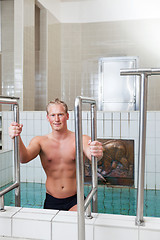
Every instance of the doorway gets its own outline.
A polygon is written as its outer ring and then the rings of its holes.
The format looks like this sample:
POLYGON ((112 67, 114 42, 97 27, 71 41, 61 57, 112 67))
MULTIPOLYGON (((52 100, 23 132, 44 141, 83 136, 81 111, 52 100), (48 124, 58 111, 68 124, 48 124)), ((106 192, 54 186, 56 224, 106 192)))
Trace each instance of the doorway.
POLYGON ((100 110, 107 111, 129 111, 138 110, 139 108, 139 84, 138 77, 136 76, 120 76, 120 69, 135 68, 139 67, 138 66, 138 57, 109 57, 105 58, 101 58, 99 61, 100 77, 100 85, 101 87, 99 100, 100 98, 99 106, 100 110))

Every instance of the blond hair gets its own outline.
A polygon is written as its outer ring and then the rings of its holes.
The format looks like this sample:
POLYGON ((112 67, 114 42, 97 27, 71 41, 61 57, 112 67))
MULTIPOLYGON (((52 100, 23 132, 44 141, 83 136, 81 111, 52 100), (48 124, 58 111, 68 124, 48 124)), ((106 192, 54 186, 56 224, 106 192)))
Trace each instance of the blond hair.
POLYGON ((46 107, 47 116, 49 114, 48 110, 50 105, 57 104, 62 104, 64 108, 66 114, 68 112, 68 108, 67 104, 63 101, 62 101, 57 98, 54 100, 49 101, 49 102, 46 107))

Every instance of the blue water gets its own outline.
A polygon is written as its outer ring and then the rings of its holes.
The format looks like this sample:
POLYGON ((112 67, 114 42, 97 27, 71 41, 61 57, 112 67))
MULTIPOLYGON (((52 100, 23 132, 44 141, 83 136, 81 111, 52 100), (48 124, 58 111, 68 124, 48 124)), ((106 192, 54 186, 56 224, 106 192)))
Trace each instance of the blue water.
MULTIPOLYGON (((126 215, 131 215, 136 216, 136 206, 137 190, 133 188, 125 187, 108 187, 105 185, 98 185, 98 212, 101 213, 117 214, 126 215)), ((21 207, 38 208, 43 208, 43 205, 45 197, 45 184, 33 183, 21 183, 21 207)), ((144 190, 144 216, 149 216, 160 217, 160 190, 144 190)), ((6 206, 15 206, 14 195, 14 190, 5 195, 4 200, 6 206)), ((84 190, 86 196, 92 188, 88 185, 85 185, 84 190)))

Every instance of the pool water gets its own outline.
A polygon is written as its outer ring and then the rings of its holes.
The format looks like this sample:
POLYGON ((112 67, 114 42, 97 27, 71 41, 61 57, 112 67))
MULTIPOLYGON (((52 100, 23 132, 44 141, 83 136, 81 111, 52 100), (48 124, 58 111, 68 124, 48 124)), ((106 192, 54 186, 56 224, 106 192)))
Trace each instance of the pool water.
MULTIPOLYGON (((131 215, 136 216, 136 206, 137 190, 133 188, 125 187, 109 187, 105 185, 98 185, 98 212, 101 213, 116 214, 127 215, 131 215)), ((45 199, 45 184, 35 183, 21 183, 21 207, 38 208, 43 208, 43 204, 45 199)), ((160 190, 144 190, 144 216, 149 216, 160 217, 160 190)), ((5 195, 4 200, 6 206, 15 206, 14 194, 14 190, 5 195)), ((86 197, 91 189, 91 185, 85 185, 84 190, 86 197)))

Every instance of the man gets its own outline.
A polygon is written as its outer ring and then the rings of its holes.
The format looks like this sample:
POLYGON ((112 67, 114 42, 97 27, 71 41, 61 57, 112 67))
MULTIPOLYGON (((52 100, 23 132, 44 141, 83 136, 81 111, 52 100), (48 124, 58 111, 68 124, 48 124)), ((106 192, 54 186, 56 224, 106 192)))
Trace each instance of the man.
MULTIPOLYGON (((76 172, 75 147, 75 133, 67 129, 67 120, 69 119, 68 108, 66 104, 58 99, 54 101, 49 102, 46 109, 47 113, 47 119, 52 127, 52 132, 46 135, 42 136, 37 136, 33 138, 27 148, 23 143, 20 134, 22 130, 23 125, 15 122, 11 123, 9 130, 9 134, 12 139, 16 136, 19 136, 19 140, 20 158, 21 163, 26 163, 32 160, 38 155, 40 156, 41 162, 47 177, 46 184, 46 197, 44 205, 44 209, 51 209, 77 211, 77 201, 76 172)), ((98 158, 98 160, 102 158, 103 154, 103 150, 101 142, 95 141, 91 142, 89 136, 83 135, 83 152, 90 160, 92 155, 98 158)))

